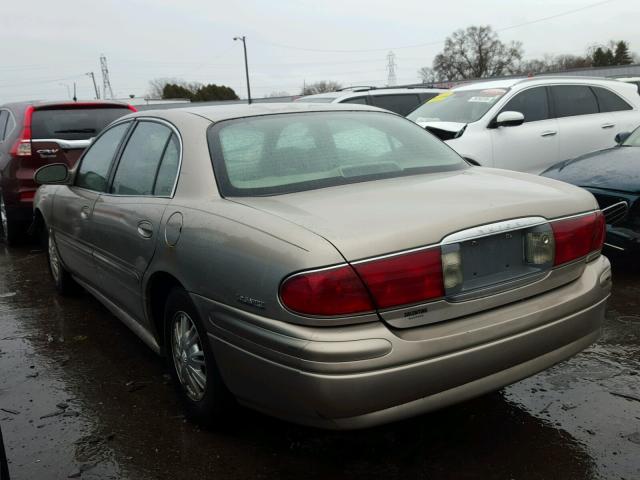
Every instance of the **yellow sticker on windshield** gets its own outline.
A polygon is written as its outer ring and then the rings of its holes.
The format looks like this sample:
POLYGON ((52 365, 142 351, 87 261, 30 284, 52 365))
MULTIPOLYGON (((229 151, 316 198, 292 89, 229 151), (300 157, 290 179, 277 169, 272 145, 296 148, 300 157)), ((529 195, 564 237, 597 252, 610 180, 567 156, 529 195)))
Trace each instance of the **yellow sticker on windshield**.
POLYGON ((438 95, 430 99, 426 102, 424 103, 434 103, 439 102, 444 100, 450 96, 455 92, 448 91, 450 92, 445 92, 438 95))

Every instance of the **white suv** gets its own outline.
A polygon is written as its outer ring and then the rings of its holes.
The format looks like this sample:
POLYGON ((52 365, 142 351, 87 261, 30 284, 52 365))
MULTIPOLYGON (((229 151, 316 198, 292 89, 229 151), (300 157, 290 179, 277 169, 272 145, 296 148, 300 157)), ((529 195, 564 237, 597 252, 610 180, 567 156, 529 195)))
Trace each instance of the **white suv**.
POLYGON ((541 76, 541 77, 472 83, 449 90, 431 99, 407 116, 446 142, 463 157, 477 165, 508 169, 538 174, 557 162, 590 152, 614 146, 616 133, 634 130, 640 123, 640 96, 635 85, 618 81, 598 78, 541 76))
POLYGON ((405 116, 423 103, 443 92, 447 90, 432 88, 412 87, 402 88, 350 87, 335 92, 304 96, 295 100, 297 102, 320 103, 350 103, 370 105, 392 111, 401 115, 405 116))

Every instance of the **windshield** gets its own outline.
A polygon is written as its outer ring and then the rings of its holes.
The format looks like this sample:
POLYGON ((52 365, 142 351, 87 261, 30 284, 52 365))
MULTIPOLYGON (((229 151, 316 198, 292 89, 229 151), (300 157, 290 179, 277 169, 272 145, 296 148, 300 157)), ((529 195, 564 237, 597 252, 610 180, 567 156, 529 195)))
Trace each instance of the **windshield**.
POLYGON ((640 128, 637 128, 637 129, 633 131, 629 137, 622 143, 623 146, 627 146, 640 147, 640 128))
POLYGON ((67 108, 35 110, 32 117, 32 138, 40 139, 83 140, 95 137, 106 126, 116 119, 132 112, 127 106, 122 107, 96 108, 67 108))
POLYGON ((478 120, 508 91, 505 89, 484 89, 482 90, 466 90, 458 91, 454 90, 443 93, 429 100, 424 104, 409 114, 407 118, 417 123, 437 122, 438 121, 447 122, 470 123, 478 120))
POLYGON ((294 100, 297 102, 310 103, 330 103, 339 97, 335 96, 325 96, 319 97, 309 96, 307 97, 302 97, 298 99, 294 100))
POLYGON ((208 139, 216 177, 221 193, 226 196, 252 196, 280 194, 370 180, 461 169, 466 168, 466 163, 450 148, 412 123, 392 114, 373 112, 333 111, 272 115, 225 121, 214 125, 209 130, 208 139))

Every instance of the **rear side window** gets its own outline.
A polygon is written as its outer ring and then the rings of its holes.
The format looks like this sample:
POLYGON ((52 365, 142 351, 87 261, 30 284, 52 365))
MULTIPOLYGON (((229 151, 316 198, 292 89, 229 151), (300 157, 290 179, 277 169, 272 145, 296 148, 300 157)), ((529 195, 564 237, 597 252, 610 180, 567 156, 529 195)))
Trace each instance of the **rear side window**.
POLYGON ((399 114, 405 116, 414 110, 421 103, 418 94, 398 94, 396 95, 386 95, 372 96, 373 104, 378 107, 386 109, 399 114))
POLYGON ((546 91, 546 87, 530 88, 520 93, 513 98, 503 107, 502 111, 514 111, 522 113, 525 118, 525 122, 530 122, 549 119, 549 111, 546 91))
POLYGON ((76 108, 65 108, 34 110, 32 118, 32 138, 41 139, 85 140, 96 136, 111 122, 131 112, 127 107, 108 108, 76 108))
POLYGON ((121 157, 111 186, 110 193, 121 195, 145 196, 153 194, 156 173, 169 142, 172 132, 167 126, 156 122, 140 121, 128 140, 121 157))
POLYGON ((551 90, 555 108, 556 117, 562 117, 591 114, 599 112, 598 104, 595 96, 592 90, 588 86, 576 85, 564 85, 560 86, 552 86, 551 90))
POLYGON ((105 192, 107 184, 107 179, 111 163, 131 122, 125 122, 110 129, 97 139, 88 149, 82 158, 76 179, 76 186, 100 192, 105 192))
POLYGON ((367 100, 365 96, 360 96, 362 97, 356 97, 347 99, 340 102, 341 103, 360 104, 368 105, 367 100))
POLYGON ((632 108, 628 103, 614 93, 606 89, 598 87, 592 87, 596 95, 601 112, 609 112, 631 110, 632 108))
POLYGON ((172 193, 178 171, 180 158, 180 145, 176 135, 173 133, 163 155, 156 179, 153 194, 157 196, 170 196, 172 193))

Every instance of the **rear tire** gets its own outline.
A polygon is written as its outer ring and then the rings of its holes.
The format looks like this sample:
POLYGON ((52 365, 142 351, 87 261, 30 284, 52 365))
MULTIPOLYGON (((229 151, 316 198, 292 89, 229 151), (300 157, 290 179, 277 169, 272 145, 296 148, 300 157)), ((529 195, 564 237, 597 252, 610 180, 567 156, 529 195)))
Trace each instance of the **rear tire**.
POLYGON ((53 233, 50 229, 44 228, 43 240, 46 246, 48 266, 55 287, 59 294, 66 296, 76 294, 80 290, 79 286, 72 277, 70 273, 66 270, 61 261, 53 233))
POLYGON ((220 374, 206 331, 196 309, 187 292, 181 288, 174 288, 169 294, 166 302, 164 317, 166 361, 173 381, 190 418, 208 427, 219 427, 226 424, 236 405, 234 398, 225 385, 220 374))
POLYGON ((9 246, 15 246, 19 244, 24 237, 23 226, 21 223, 14 221, 8 211, 2 194, 0 191, 0 241, 9 246))

